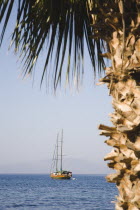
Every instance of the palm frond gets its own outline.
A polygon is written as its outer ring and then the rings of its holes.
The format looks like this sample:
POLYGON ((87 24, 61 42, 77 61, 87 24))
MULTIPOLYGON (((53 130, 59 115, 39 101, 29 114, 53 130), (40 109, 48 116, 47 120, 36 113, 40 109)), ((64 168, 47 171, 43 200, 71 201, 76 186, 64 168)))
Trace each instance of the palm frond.
MULTIPOLYGON (((17 13, 16 27, 14 29, 12 37, 12 42, 14 46, 16 52, 18 52, 22 58, 23 62, 24 73, 27 74, 32 72, 35 65, 40 55, 41 50, 45 48, 46 58, 44 62, 44 68, 42 74, 41 81, 41 85, 45 74, 50 72, 53 77, 53 82, 55 90, 59 82, 61 82, 62 76, 65 72, 68 80, 72 79, 76 74, 78 78, 83 74, 83 64, 82 64, 84 57, 84 39, 86 42, 93 67, 94 71, 101 70, 104 65, 104 61, 100 54, 103 44, 100 38, 93 41, 92 36, 92 27, 90 26, 89 5, 88 0, 22 0, 18 0, 17 13), (55 62, 53 61, 53 69, 48 69, 49 64, 52 58, 55 58, 55 62), (66 69, 63 68, 65 61, 67 61, 67 65, 66 69)), ((3 18, 4 23, 0 39, 0 43, 2 43, 4 35, 11 12, 14 4, 14 0, 2 0, 0 4, 0 22, 3 18)))
POLYGON ((2 1, 0 5, 0 22, 1 22, 3 17, 5 14, 6 13, 5 21, 4 22, 2 32, 0 38, 0 47, 3 40, 4 34, 8 23, 8 19, 9 20, 12 9, 13 8, 14 0, 9 1, 7 0, 3 1, 2 1))

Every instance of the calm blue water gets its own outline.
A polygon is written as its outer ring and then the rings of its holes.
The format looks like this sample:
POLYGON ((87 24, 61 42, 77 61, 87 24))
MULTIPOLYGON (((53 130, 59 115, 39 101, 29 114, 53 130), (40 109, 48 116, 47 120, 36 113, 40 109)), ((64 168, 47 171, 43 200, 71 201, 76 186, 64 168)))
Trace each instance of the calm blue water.
POLYGON ((106 182, 104 176, 86 175, 72 175, 76 180, 56 180, 50 179, 49 175, 0 175, 0 210, 4 210, 8 209, 13 210, 13 209, 20 210, 30 210, 34 209, 43 210, 68 210, 66 209, 73 210, 114 210, 114 205, 111 201, 115 200, 115 196, 118 192, 114 184, 106 182))

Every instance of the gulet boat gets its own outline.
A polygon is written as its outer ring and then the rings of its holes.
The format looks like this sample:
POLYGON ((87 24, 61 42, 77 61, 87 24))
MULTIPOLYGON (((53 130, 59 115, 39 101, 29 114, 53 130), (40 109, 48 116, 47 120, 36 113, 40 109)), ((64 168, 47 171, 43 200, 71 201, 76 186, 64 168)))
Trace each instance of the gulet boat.
POLYGON ((53 179, 70 179, 72 177, 72 173, 71 171, 63 170, 62 165, 63 167, 63 129, 62 132, 61 139, 59 142, 59 134, 57 134, 56 146, 55 147, 53 158, 53 167, 51 168, 55 168, 55 171, 50 173, 50 177, 53 179))

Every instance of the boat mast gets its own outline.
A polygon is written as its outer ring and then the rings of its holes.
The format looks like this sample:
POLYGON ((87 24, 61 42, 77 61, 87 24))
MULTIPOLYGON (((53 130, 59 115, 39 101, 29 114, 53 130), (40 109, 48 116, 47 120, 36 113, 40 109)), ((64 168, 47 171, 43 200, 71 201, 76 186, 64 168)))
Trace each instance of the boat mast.
POLYGON ((58 140, 59 134, 57 134, 57 138, 56 147, 56 171, 58 171, 58 140))
POLYGON ((63 129, 62 129, 61 142, 61 163, 60 170, 62 173, 62 159, 63 153, 62 149, 63 143, 63 129))

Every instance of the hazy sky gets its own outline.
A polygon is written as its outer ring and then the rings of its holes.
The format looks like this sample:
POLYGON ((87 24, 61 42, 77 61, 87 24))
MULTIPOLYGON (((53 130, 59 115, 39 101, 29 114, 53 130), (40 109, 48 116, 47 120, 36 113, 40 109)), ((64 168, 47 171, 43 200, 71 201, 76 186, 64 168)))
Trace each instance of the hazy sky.
MULTIPOLYGON (((109 117, 108 114, 112 112, 111 103, 111 97, 108 96, 108 91, 105 85, 101 86, 94 85, 92 78, 92 71, 85 76, 84 84, 78 94, 75 90, 59 91, 58 89, 56 96, 47 93, 44 85, 40 91, 39 80, 35 79, 34 85, 31 78, 24 79, 24 81, 20 75, 20 62, 17 63, 17 58, 12 51, 7 50, 10 39, 8 35, 8 31, 1 49, 0 52, 0 130, 0 173, 49 173, 53 151, 57 133, 63 128, 64 132, 64 153, 66 154, 64 162, 65 169, 71 170, 75 173, 106 173, 110 172, 103 159, 106 154, 111 151, 111 148, 104 144, 105 137, 98 136, 100 131, 97 128, 100 123, 110 125, 109 117)), ((91 66, 89 60, 85 59, 85 68, 91 70, 91 66)), ((36 68, 36 71, 41 71, 42 64, 40 60, 36 68)), ((37 73, 37 77, 42 74, 37 73)))

